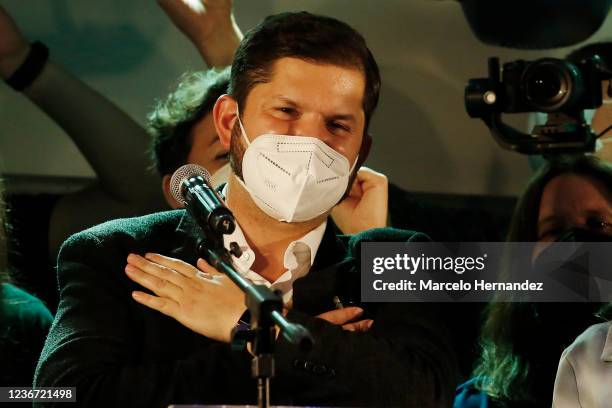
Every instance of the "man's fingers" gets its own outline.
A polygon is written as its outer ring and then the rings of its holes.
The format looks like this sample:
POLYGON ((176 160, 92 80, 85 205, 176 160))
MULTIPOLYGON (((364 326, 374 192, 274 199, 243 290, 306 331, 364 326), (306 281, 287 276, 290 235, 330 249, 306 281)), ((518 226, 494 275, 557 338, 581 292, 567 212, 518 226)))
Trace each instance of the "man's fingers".
POLYGON ((367 332, 372 326, 374 321, 370 319, 364 319, 366 320, 362 320, 355 322, 349 323, 342 325, 343 329, 348 331, 363 332, 367 332))
POLYGON ((145 253, 144 258, 157 264, 164 266, 173 270, 185 276, 190 277, 194 277, 198 271, 192 265, 179 259, 168 257, 160 254, 154 253, 145 253))
MULTIPOLYGON (((359 178, 359 171, 358 174, 355 180, 352 185, 348 195, 347 197, 358 198, 362 196, 363 192, 362 186, 362 182, 359 178)), ((347 200, 343 200, 337 205, 341 205, 343 203, 347 202, 347 200)))
POLYGON ((382 173, 376 171, 368 167, 363 166, 359 169, 357 177, 358 178, 362 180, 370 180, 383 181, 387 180, 387 177, 382 173))
POLYGON ((178 304, 170 299, 162 298, 150 295, 146 293, 138 291, 134 291, 132 294, 133 299, 139 303, 150 308, 158 311, 166 315, 174 318, 178 309, 178 304))
MULTIPOLYGON (((171 285, 182 289, 185 285, 185 279, 175 270, 167 266, 152 262, 136 254, 130 254, 127 258, 126 272, 130 278, 135 278, 148 282, 156 288, 163 288, 166 286, 166 282, 171 285)), ((146 286, 148 289, 155 290, 152 287, 146 286)), ((144 286, 143 282, 137 281, 140 283, 144 286)))
POLYGON ((218 271, 202 258, 198 258, 196 265, 199 270, 207 274, 213 275, 214 276, 218 275, 222 275, 222 273, 218 271))
POLYGON ((346 307, 348 308, 338 309, 323 313, 317 316, 317 317, 336 325, 343 325, 350 321, 355 319, 364 313, 362 308, 356 307, 346 307))
POLYGON ((388 187, 388 181, 387 176, 383 174, 366 167, 361 167, 357 174, 356 182, 360 183, 364 189, 375 187, 388 187))
POLYGON ((130 264, 126 264, 125 271, 128 277, 133 281, 155 293, 156 295, 174 299, 178 299, 183 291, 183 288, 179 286, 167 279, 161 278, 153 274, 138 268, 130 264))

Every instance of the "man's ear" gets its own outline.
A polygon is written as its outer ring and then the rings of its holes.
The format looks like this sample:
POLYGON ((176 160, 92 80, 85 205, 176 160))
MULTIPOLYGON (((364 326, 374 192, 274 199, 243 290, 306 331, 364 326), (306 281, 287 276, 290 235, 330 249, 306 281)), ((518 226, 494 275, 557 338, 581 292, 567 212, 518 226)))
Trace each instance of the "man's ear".
POLYGON ((213 108, 213 116, 215 127, 221 143, 224 148, 229 149, 230 146, 231 134, 234 124, 237 118, 237 102, 230 96, 226 94, 218 98, 213 108))
POLYGON ((170 188, 171 175, 167 174, 163 176, 162 181, 162 189, 164 197, 166 201, 171 208, 176 209, 183 208, 183 205, 177 202, 172 195, 170 188))

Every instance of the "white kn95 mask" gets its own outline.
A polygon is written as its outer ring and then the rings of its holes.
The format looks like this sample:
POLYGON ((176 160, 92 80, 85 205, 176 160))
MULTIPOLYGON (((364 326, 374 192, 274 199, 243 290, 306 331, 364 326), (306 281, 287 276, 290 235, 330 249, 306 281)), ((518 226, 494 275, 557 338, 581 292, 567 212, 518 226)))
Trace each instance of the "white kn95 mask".
POLYGON ((239 116, 238 122, 247 147, 242 160, 242 175, 244 182, 238 178, 258 207, 269 216, 283 222, 298 222, 310 220, 328 211, 340 201, 346 191, 350 175, 357 161, 351 167, 347 158, 320 140, 314 137, 271 134, 263 134, 250 142, 239 116))

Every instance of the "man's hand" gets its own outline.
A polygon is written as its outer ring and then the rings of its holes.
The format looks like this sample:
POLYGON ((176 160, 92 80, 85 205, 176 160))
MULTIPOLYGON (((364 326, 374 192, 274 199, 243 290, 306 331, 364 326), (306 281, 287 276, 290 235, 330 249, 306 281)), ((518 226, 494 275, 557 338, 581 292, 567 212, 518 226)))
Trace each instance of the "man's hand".
POLYGON ((366 167, 362 167, 358 172, 350 192, 346 198, 333 208, 331 215, 336 224, 344 234, 354 234, 369 229, 383 227, 387 226, 388 202, 388 181, 386 176, 366 167))
POLYGON ((173 318, 186 327, 209 338, 229 343, 232 329, 246 309, 244 294, 227 276, 218 272, 203 259, 199 259, 196 267, 180 260, 156 254, 147 254, 143 257, 135 254, 129 254, 125 271, 130 279, 150 290, 157 296, 138 291, 132 293, 135 301, 173 318))
POLYGON ((0 77, 7 79, 17 70, 25 60, 29 52, 30 44, 20 31, 15 22, 4 8, 0 5, 0 77))
POLYGON ((334 310, 320 314, 316 317, 327 321, 335 325, 340 325, 344 330, 360 332, 366 332, 373 326, 374 321, 370 319, 367 319, 355 321, 357 319, 363 314, 363 309, 356 307, 346 307, 346 308, 334 310))
POLYGON ((210 66, 221 67, 231 65, 234 53, 243 36, 233 17, 231 0, 158 0, 158 3, 177 28, 183 32, 199 51, 206 63, 210 66))

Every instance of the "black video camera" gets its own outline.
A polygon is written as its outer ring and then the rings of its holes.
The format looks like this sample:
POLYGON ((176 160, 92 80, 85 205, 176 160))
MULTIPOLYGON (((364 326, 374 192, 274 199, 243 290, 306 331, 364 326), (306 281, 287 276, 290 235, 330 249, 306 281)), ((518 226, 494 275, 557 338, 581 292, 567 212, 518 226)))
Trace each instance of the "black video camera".
POLYGON ((493 136, 502 147, 527 154, 572 153, 594 151, 596 136, 584 119, 584 109, 597 109, 602 103, 601 81, 612 77, 611 73, 599 57, 595 56, 575 64, 562 59, 546 58, 533 61, 518 60, 504 64, 501 71, 498 58, 489 58, 489 78, 470 79, 465 89, 465 106, 470 117, 482 119, 490 129, 493 136), (501 113, 524 113, 526 112, 548 112, 548 121, 543 125, 535 126, 530 134, 525 134, 503 123, 501 113))

